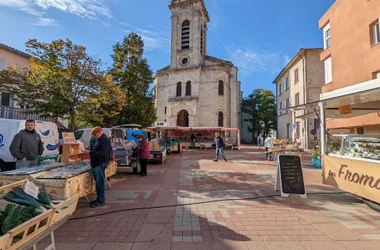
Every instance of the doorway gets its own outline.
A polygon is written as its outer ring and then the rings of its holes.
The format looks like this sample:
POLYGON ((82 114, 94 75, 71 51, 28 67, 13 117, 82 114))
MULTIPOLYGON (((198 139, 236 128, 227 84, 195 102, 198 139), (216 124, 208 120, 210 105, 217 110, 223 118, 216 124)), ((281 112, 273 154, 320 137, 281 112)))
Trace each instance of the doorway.
POLYGON ((189 127, 189 114, 186 110, 182 110, 178 113, 177 118, 177 126, 184 127, 189 127))

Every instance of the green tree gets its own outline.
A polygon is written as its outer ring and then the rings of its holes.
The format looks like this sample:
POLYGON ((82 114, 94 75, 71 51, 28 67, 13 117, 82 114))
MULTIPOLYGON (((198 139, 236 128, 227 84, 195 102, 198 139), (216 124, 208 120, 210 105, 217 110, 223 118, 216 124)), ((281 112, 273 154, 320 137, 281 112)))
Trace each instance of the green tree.
POLYGON ((109 72, 113 77, 114 82, 119 86, 125 95, 125 104, 121 113, 120 114, 118 124, 134 123, 138 123, 144 126, 150 126, 156 119, 156 111, 154 105, 154 94, 150 86, 153 81, 153 74, 148 64, 147 60, 143 57, 144 47, 144 43, 141 37, 137 34, 132 32, 125 36, 122 43, 118 43, 113 46, 113 53, 112 57, 113 61, 113 65, 109 72))
POLYGON ((259 96, 261 91, 260 89, 256 89, 247 97, 242 100, 241 108, 241 112, 247 117, 243 120, 250 123, 249 124, 248 128, 248 132, 252 134, 252 142, 255 143, 256 141, 255 134, 258 134, 260 126, 260 121, 259 117, 258 108, 259 96))
POLYGON ((247 117, 243 120, 251 123, 248 127, 248 131, 252 134, 252 140, 255 144, 256 140, 255 136, 262 132, 265 135, 269 133, 273 129, 275 129, 276 125, 276 110, 275 97, 272 91, 268 90, 260 89, 255 89, 249 96, 243 99, 241 106, 241 112, 247 117), (264 125, 263 129, 261 124, 264 125))
POLYGON ((277 116, 276 112, 276 102, 275 97, 272 91, 270 90, 262 90, 260 93, 259 98, 258 113, 260 122, 262 122, 264 126, 264 135, 268 134, 271 130, 276 128, 276 120, 277 116))
POLYGON ((70 128, 74 129, 78 110, 80 110, 85 103, 85 101, 90 95, 99 91, 100 85, 104 78, 103 73, 100 68, 102 62, 88 55, 84 46, 74 44, 68 39, 64 40, 60 39, 47 43, 38 42, 35 38, 26 42, 27 52, 32 56, 30 66, 22 68, 20 67, 9 68, 0 73, 0 86, 10 92, 18 103, 27 105, 30 110, 43 116, 54 118, 59 117, 70 120, 70 128))

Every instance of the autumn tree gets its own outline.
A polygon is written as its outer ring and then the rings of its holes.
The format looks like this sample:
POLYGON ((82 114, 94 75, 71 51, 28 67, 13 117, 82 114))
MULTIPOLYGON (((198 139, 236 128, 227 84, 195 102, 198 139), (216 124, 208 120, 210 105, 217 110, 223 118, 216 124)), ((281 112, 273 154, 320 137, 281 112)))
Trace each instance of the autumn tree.
POLYGON ((119 86, 114 83, 111 75, 107 75, 100 84, 100 88, 98 92, 91 93, 84 102, 85 105, 83 105, 80 111, 81 119, 83 119, 92 125, 99 125, 103 127, 111 127, 115 125, 119 122, 119 118, 123 109, 125 102, 126 97, 119 86))
POLYGON ((69 118, 70 124, 70 128, 74 130, 77 115, 77 111, 81 109, 88 97, 99 91, 104 77, 101 68, 101 62, 88 55, 84 46, 74 44, 69 39, 63 40, 59 39, 48 43, 39 42, 35 38, 26 42, 27 51, 31 56, 31 66, 23 68, 17 67, 5 69, 0 75, 0 86, 8 92, 12 94, 14 98, 18 103, 28 105, 29 109, 43 116, 55 118, 58 117, 65 119, 69 118))
POLYGON ((141 37, 137 34, 132 32, 125 37, 122 42, 113 46, 113 56, 112 54, 113 64, 109 72, 113 77, 114 82, 118 85, 125 96, 125 104, 119 118, 118 124, 138 123, 144 126, 150 126, 156 119, 156 111, 154 105, 154 94, 150 86, 153 81, 153 74, 148 64, 147 60, 143 57, 144 49, 144 43, 141 37))

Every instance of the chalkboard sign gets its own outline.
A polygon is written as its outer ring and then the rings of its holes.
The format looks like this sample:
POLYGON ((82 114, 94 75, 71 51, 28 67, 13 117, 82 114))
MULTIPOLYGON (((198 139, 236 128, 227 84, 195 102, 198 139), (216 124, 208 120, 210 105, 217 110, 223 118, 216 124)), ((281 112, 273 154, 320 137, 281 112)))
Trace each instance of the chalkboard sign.
POLYGON ((284 194, 297 194, 302 195, 306 194, 305 186, 304 183, 302 165, 300 156, 296 155, 279 155, 278 160, 278 174, 277 178, 280 177, 280 181, 281 187, 281 192, 284 194))

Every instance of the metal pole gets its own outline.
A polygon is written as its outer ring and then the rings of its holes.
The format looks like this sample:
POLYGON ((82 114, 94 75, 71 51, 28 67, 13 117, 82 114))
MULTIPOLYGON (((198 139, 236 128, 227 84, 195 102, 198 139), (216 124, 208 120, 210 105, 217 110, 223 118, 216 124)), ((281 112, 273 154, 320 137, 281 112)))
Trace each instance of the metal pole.
POLYGON ((325 155, 326 151, 326 130, 325 123, 326 125, 325 111, 325 107, 324 102, 320 102, 319 104, 320 118, 320 144, 321 156, 325 155))

